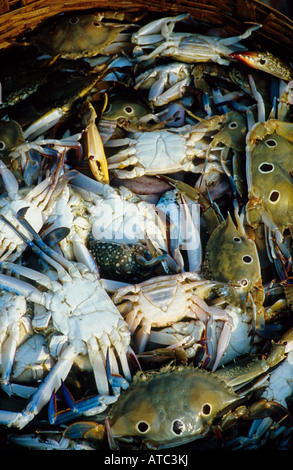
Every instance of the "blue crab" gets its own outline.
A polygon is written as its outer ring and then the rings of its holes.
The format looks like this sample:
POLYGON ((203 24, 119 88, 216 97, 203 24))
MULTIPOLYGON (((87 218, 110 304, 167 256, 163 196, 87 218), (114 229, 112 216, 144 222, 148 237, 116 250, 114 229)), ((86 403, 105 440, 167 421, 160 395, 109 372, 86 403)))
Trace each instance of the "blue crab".
MULTIPOLYGON (((52 331, 49 346, 52 354, 56 359, 56 363, 30 398, 24 411, 19 413, 0 411, 0 421, 5 424, 22 428, 28 424, 49 400, 54 389, 58 389, 61 383, 67 376, 75 360, 78 355, 88 355, 94 374, 97 387, 101 394, 108 394, 108 382, 105 373, 105 358, 106 351, 110 345, 112 369, 118 371, 116 353, 119 358, 125 376, 130 380, 130 375, 127 357, 127 353, 130 341, 130 333, 126 323, 102 286, 96 272, 92 272, 86 265, 75 262, 70 262, 47 246, 26 221, 23 214, 18 214, 19 220, 33 235, 34 242, 29 240, 26 236, 12 226, 20 238, 35 252, 55 271, 55 278, 23 266, 8 262, 2 263, 2 267, 35 282, 46 290, 42 291, 29 283, 5 274, 0 275, 1 285, 3 289, 23 295, 35 305, 35 309, 32 324, 35 331, 44 332, 52 331)), ((5 224, 10 225, 8 221, 4 219, 5 224)))
MULTIPOLYGON (((87 439, 94 446, 107 434, 111 448, 117 450, 119 442, 145 449, 161 449, 174 447, 211 436, 223 434, 232 427, 237 427, 238 423, 250 421, 257 424, 260 420, 265 421, 269 417, 271 424, 281 418, 284 426, 290 426, 291 422, 287 408, 269 391, 267 397, 264 395, 251 401, 252 392, 261 388, 267 378, 269 382, 268 390, 271 388, 274 372, 282 369, 292 351, 292 328, 277 343, 273 343, 266 357, 246 357, 214 372, 210 372, 191 366, 166 366, 157 371, 137 372, 131 384, 127 385, 117 377, 112 380, 120 394, 109 410, 105 425, 99 424, 99 417, 91 421, 77 421, 67 427, 63 436, 72 439, 87 439), (250 403, 245 404, 245 400, 250 397, 250 403), (260 383, 254 383, 256 378, 260 383), (101 429, 105 429, 104 435, 101 429)), ((82 402, 76 403, 64 387, 64 392, 70 408, 82 409, 82 402)), ((292 386, 282 394, 286 396, 292 392, 292 386)), ((65 410, 59 416, 64 417, 65 410)), ((58 423, 58 412, 55 417, 58 423)))
POLYGON ((230 55, 235 50, 242 51, 247 49, 240 41, 250 36, 253 31, 260 28, 260 24, 253 25, 242 34, 234 37, 222 38, 186 32, 173 32, 176 23, 187 19, 188 15, 183 14, 175 17, 167 17, 158 19, 151 22, 141 28, 136 32, 132 34, 132 43, 137 45, 134 49, 133 53, 137 62, 147 60, 158 57, 171 57, 176 60, 189 63, 213 61, 220 64, 229 65, 231 60, 230 55), (142 50, 150 48, 153 50, 148 54, 144 54, 142 50))

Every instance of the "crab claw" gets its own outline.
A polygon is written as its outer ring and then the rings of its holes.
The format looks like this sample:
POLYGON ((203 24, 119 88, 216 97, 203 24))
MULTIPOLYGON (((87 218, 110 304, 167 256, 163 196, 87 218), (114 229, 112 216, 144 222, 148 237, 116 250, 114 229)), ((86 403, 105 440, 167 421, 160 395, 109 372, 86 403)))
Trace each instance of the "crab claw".
POLYGON ((72 424, 67 427, 63 433, 63 437, 70 439, 81 439, 81 438, 92 441, 100 441, 104 439, 105 433, 105 426, 96 422, 92 421, 80 421, 72 424))
POLYGON ((290 67, 284 62, 269 52, 243 51, 245 52, 234 52, 230 54, 230 57, 238 60, 253 68, 263 71, 272 75, 287 82, 289 82, 292 78, 292 71, 290 67))
POLYGON ((109 350, 107 351, 106 362, 106 372, 109 384, 110 384, 115 395, 117 396, 120 394, 120 390, 123 389, 124 390, 128 388, 129 384, 129 383, 125 378, 118 374, 113 374, 111 373, 109 356, 109 350))
POLYGON ((85 111, 90 117, 88 118, 90 122, 86 129, 84 134, 85 138, 85 156, 88 161, 90 169, 92 173, 96 180, 101 182, 105 184, 109 184, 109 177, 107 160, 104 152, 104 148, 100 134, 95 123, 95 120, 97 116, 95 111, 93 107, 89 102, 84 102, 85 111))
POLYGON ((61 384, 64 397, 68 407, 67 409, 59 412, 57 412, 57 403, 55 391, 53 392, 49 403, 48 410, 48 416, 50 424, 54 424, 58 425, 66 423, 71 420, 76 418, 81 415, 90 416, 100 413, 106 409, 108 405, 116 401, 117 398, 112 396, 101 396, 97 395, 88 397, 76 402, 66 386, 62 380, 61 384))

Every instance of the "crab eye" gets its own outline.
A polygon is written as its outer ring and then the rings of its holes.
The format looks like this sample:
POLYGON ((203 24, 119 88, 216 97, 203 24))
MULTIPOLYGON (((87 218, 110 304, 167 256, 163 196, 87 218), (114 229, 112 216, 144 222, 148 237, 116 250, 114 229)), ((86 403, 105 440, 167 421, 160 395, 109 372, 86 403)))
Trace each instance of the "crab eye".
POLYGON ((78 17, 74 17, 70 19, 69 22, 69 23, 73 25, 78 23, 79 22, 79 18, 78 17))
POLYGON ((174 420, 172 424, 172 430, 174 434, 179 435, 183 433, 184 429, 184 425, 182 421, 180 420, 174 420))
POLYGON ((133 108, 131 106, 128 106, 124 107, 124 111, 128 114, 131 114, 133 112, 133 108))
POLYGON ((244 288, 245 287, 248 285, 248 280, 247 279, 243 279, 241 282, 241 284, 244 288))
POLYGON ((247 255, 246 255, 242 257, 243 262, 247 264, 250 264, 253 260, 251 256, 247 255))
POLYGON ((238 123, 236 122, 232 122, 227 126, 231 129, 236 129, 238 127, 238 123))
POLYGON ((274 165, 271 163, 264 162, 260 164, 258 168, 261 173, 269 173, 273 171, 274 171, 274 165))
POLYGON ((265 141, 265 144, 268 146, 266 147, 272 148, 277 146, 277 144, 276 140, 272 139, 269 139, 265 141))
POLYGON ((139 421, 136 425, 136 429, 142 434, 146 433, 150 428, 150 425, 145 421, 139 421))
POLYGON ((234 238, 233 236, 233 241, 236 243, 240 243, 241 241, 241 239, 240 238, 235 236, 234 238))
POLYGON ((6 145, 4 141, 0 141, 0 151, 5 149, 6 147, 6 145))
POLYGON ((260 164, 258 168, 261 173, 271 173, 275 168, 273 164, 271 163, 264 162, 260 164))
POLYGON ((202 408, 202 413, 206 416, 210 415, 211 411, 212 411, 212 407, 209 403, 205 403, 202 408))
POLYGON ((279 191, 274 190, 272 191, 271 192, 269 196, 269 201, 273 204, 277 203, 280 197, 280 195, 279 191))

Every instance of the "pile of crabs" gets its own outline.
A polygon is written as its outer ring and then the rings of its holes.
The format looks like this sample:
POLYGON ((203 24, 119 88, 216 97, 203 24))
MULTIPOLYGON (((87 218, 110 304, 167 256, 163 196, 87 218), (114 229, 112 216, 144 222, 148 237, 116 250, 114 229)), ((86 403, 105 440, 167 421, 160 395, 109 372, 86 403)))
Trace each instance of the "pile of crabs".
POLYGON ((42 23, 1 53, 0 160, 1 182, 0 211, 0 437, 2 446, 48 449, 160 449, 166 447, 244 449, 263 447, 286 449, 292 446, 291 396, 293 383, 292 322, 293 125, 290 67, 252 38, 261 24, 246 25, 235 37, 187 15, 150 17, 146 12, 70 13, 42 23))

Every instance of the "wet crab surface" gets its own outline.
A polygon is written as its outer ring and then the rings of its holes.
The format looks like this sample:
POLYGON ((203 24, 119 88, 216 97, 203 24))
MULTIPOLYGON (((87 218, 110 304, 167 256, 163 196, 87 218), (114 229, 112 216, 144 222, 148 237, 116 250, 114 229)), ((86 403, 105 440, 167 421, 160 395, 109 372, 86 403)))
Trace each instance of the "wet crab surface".
POLYGON ((0 335, 0 444, 2 448, 77 449, 155 449, 174 447, 184 450, 250 448, 292 449, 292 369, 291 335, 283 336, 292 326, 292 152, 293 130, 289 64, 270 53, 268 44, 258 43, 259 55, 253 48, 253 38, 262 25, 245 25, 239 34, 231 37, 223 28, 215 30, 187 14, 155 17, 143 12, 73 12, 53 18, 19 38, 18 44, 0 52, 2 63, 0 75, 3 99, 0 109, 1 192, 0 197, 0 283, 1 292, 0 335), (255 59, 263 54, 268 60, 265 67, 255 59), (277 388, 278 373, 287 384, 277 388))

